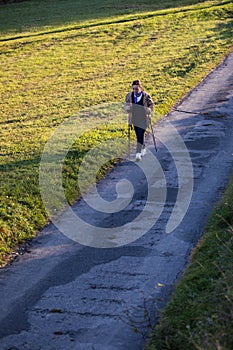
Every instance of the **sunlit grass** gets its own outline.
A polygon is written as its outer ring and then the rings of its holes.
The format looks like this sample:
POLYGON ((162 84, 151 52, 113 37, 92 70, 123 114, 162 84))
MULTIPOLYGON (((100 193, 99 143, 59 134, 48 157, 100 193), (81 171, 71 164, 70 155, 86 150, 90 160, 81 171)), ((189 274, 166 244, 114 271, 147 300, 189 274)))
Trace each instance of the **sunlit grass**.
MULTIPOLYGON (((132 78, 137 77, 141 78, 145 89, 151 93, 156 104, 156 115, 160 116, 167 112, 171 106, 202 79, 231 50, 232 40, 232 2, 208 1, 188 8, 168 10, 163 13, 153 12, 141 13, 136 20, 121 15, 119 23, 112 23, 117 21, 117 16, 107 24, 97 24, 93 27, 86 25, 82 28, 69 30, 59 27, 57 32, 42 35, 37 33, 33 36, 7 41, 0 42, 1 60, 0 92, 1 149, 0 153, 1 175, 1 249, 2 253, 9 253, 15 244, 35 235, 36 231, 44 225, 47 219, 41 201, 38 180, 38 170, 41 154, 46 141, 60 123, 64 120, 85 108, 105 103, 122 103, 130 87, 132 78)), ((82 148, 82 152, 76 152, 75 166, 74 159, 66 161, 66 190, 70 203, 80 195, 75 185, 76 175, 81 158, 98 134, 101 140, 121 134, 126 135, 125 127, 120 121, 122 117, 116 115, 116 123, 120 123, 119 129, 114 130, 106 128, 90 133, 86 148, 77 144, 77 149, 82 148)), ((88 118, 90 125, 95 126, 96 119, 90 114, 88 118)), ((31 6, 25 2, 14 6, 31 6)))

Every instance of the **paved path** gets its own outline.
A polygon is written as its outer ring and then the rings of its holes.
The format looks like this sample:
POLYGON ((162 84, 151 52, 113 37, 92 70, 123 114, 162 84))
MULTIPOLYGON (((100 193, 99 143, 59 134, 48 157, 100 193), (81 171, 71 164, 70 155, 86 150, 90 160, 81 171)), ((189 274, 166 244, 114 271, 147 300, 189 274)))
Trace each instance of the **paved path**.
MULTIPOLYGON (((149 323, 156 320, 158 310, 165 304, 173 289, 174 284, 186 266, 190 251, 200 237, 208 216, 226 185, 232 171, 233 156, 233 53, 227 59, 187 96, 176 108, 190 113, 173 111, 155 126, 155 133, 163 139, 169 136, 168 120, 175 126, 186 143, 192 159, 194 172, 194 189, 191 202, 185 218, 177 228, 170 233, 165 233, 165 228, 177 197, 177 173, 168 151, 160 141, 157 155, 167 179, 168 189, 165 207, 159 219, 146 234, 134 242, 125 246, 107 249, 99 249, 82 246, 66 238, 52 224, 45 228, 34 241, 29 252, 18 258, 13 264, 0 271, 0 310, 0 346, 2 350, 82 350, 136 350, 142 349, 149 323), (148 317, 143 318, 145 308, 148 312, 148 317)), ((100 189, 107 188, 109 194, 114 188, 114 183, 126 173, 136 186, 135 195, 128 211, 121 211, 116 218, 112 213, 98 219, 93 212, 84 212, 106 227, 123 222, 128 214, 131 219, 142 211, 145 200, 145 180, 134 164, 122 162, 100 183, 100 189)), ((83 213, 85 207, 82 201, 74 205, 74 211, 83 213)), ((152 139, 148 138, 149 149, 153 149, 152 139)), ((158 180, 152 168, 155 185, 158 180)))

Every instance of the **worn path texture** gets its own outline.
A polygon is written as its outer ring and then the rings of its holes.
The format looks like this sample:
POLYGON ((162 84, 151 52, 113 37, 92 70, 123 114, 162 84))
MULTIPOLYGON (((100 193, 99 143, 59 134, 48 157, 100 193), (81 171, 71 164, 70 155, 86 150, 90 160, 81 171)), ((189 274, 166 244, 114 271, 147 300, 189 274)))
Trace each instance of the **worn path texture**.
MULTIPOLYGON (((232 172, 233 160, 233 56, 232 53, 188 95, 177 105, 175 110, 157 123, 153 128, 158 142, 158 151, 156 155, 164 176, 162 180, 156 165, 151 168, 149 181, 154 194, 150 199, 149 211, 157 210, 160 205, 165 181, 166 185, 165 202, 160 215, 148 232, 129 244, 120 246, 116 233, 109 239, 109 248, 100 248, 85 246, 71 240, 64 235, 52 224, 48 226, 34 239, 28 252, 0 271, 0 349, 5 350, 133 350, 143 349, 145 338, 152 324, 156 322, 159 312, 170 296, 175 284, 187 265, 190 253, 200 237, 208 216, 224 190, 232 172), (187 166, 184 155, 179 149, 170 149, 162 142, 171 139, 171 125, 176 129, 185 143, 190 154, 193 173, 193 189, 189 179, 185 182, 186 168, 179 179, 178 168, 187 166), (187 209, 186 215, 179 224, 179 219, 187 209), (181 199, 178 208, 175 203, 181 199), (172 214, 173 221, 168 223, 172 214)), ((99 191, 108 201, 115 197, 116 183, 125 177, 134 185, 134 196, 126 208, 116 213, 108 213, 102 214, 94 211, 81 200, 73 207, 73 211, 96 226, 107 228, 119 227, 119 236, 127 237, 125 222, 133 221, 138 224, 130 229, 137 232, 147 226, 147 222, 137 221, 137 217, 144 210, 147 199, 146 179, 139 167, 134 162, 122 161, 99 183, 99 191)), ((155 154, 151 136, 147 140, 147 147, 155 154)), ((150 153, 141 161, 148 165, 150 153)))

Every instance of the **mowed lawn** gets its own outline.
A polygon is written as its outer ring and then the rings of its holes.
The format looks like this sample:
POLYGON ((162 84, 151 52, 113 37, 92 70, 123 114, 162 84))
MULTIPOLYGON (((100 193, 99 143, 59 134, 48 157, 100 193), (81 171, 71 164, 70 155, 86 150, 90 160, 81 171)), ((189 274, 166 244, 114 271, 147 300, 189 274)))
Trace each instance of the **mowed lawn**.
MULTIPOLYGON (((233 6, 232 1, 138 1, 134 2, 118 1, 116 6, 113 1, 95 1, 91 2, 77 1, 49 1, 26 1, 18 4, 4 5, 0 6, 0 58, 1 62, 0 85, 0 113, 1 135, 0 164, 1 168, 0 179, 1 186, 0 197, 0 261, 2 265, 18 244, 34 236, 48 220, 40 195, 38 171, 42 152, 45 144, 49 137, 61 122, 87 108, 97 108, 106 104, 120 104, 129 90, 133 78, 140 78, 146 90, 150 91, 156 104, 154 120, 169 111, 176 101, 193 87, 232 50, 233 6)), ((69 202, 73 202, 80 196, 77 184, 78 168, 83 155, 93 146, 106 139, 122 136, 127 137, 126 122, 122 124, 122 114, 119 107, 114 126, 107 126, 108 116, 106 112, 103 121, 103 126, 89 132, 77 141, 73 148, 74 152, 67 158, 64 170, 64 181, 66 194, 69 202)), ((97 123, 96 114, 88 113, 88 124, 93 127, 97 123)), ((85 121, 80 117, 80 127, 85 121)))

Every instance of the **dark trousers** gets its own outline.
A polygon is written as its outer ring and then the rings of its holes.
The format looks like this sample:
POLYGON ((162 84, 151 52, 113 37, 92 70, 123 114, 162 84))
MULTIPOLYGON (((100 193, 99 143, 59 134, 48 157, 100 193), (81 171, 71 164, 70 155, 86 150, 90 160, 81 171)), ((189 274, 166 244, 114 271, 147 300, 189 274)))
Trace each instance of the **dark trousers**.
POLYGON ((139 127, 134 125, 134 128, 137 140, 137 144, 136 153, 141 153, 142 148, 146 147, 145 146, 144 141, 145 129, 139 127))

